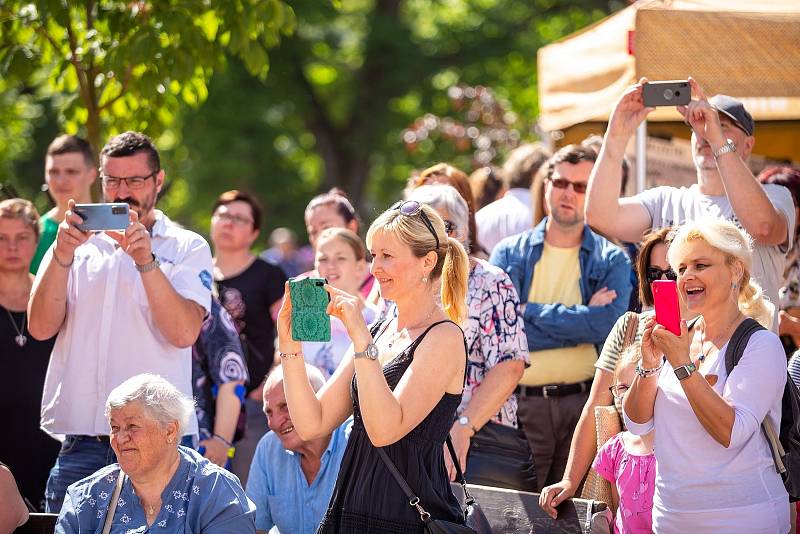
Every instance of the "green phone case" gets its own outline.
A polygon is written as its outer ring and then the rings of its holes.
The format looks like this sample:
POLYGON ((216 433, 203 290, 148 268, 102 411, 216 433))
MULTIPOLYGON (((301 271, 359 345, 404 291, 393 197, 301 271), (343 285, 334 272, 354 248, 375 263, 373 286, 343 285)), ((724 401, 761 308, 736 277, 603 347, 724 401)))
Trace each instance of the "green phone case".
POLYGON ((303 341, 326 342, 331 340, 330 319, 327 313, 327 306, 329 302, 329 295, 323 286, 328 282, 322 278, 304 278, 297 280, 290 280, 290 290, 292 306, 292 338, 296 341, 303 341))

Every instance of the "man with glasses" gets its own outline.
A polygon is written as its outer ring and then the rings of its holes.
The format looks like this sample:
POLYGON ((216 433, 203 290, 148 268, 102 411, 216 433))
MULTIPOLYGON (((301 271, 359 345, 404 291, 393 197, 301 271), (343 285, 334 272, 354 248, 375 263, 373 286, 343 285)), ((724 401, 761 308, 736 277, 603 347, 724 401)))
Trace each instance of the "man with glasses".
MULTIPOLYGON (((68 485, 115 461, 108 439, 108 424, 102 408, 111 390, 130 377, 144 372, 157 372, 191 396, 191 347, 197 338, 211 300, 211 256, 209 246, 202 237, 175 224, 154 207, 166 175, 160 166, 159 154, 148 136, 130 131, 112 138, 101 151, 100 171, 105 202, 126 202, 130 208, 130 224, 124 232, 83 233, 75 226, 82 221, 74 211, 75 201, 70 198, 64 220, 60 223, 54 246, 45 254, 34 284, 29 305, 29 331, 37 340, 58 334, 47 372, 42 400, 42 428, 52 435, 65 436, 59 456, 49 478, 45 495, 47 512, 59 512, 68 485)), ((186 433, 197 434, 197 421, 193 417, 186 433)))
POLYGON ((535 228, 503 240, 494 249, 490 262, 504 269, 508 274, 524 304, 523 315, 531 363, 517 386, 518 402, 518 418, 533 451, 539 489, 561 479, 565 470, 573 432, 589 393, 599 346, 603 343, 615 322, 626 310, 631 290, 629 261, 623 251, 591 230, 584 222, 584 206, 587 183, 596 155, 593 148, 571 145, 560 149, 546 164, 545 203, 549 214, 535 228))
MULTIPOLYGON (((586 214, 588 222, 599 231, 613 238, 636 243, 648 231, 709 217, 718 217, 731 221, 748 232, 755 240, 752 277, 761 285, 771 302, 778 303, 786 253, 791 248, 795 217, 793 201, 787 189, 774 185, 761 185, 753 175, 747 164, 755 142, 753 118, 740 101, 727 95, 716 95, 708 100, 696 81, 689 78, 694 98, 687 107, 678 107, 692 130, 691 143, 698 182, 687 189, 668 186, 655 187, 631 197, 620 198, 620 171, 626 144, 638 126, 654 108, 643 107, 642 92, 646 79, 628 89, 613 110, 603 144, 593 172, 587 197, 586 214)), ((777 333, 777 306, 772 328, 777 333)))

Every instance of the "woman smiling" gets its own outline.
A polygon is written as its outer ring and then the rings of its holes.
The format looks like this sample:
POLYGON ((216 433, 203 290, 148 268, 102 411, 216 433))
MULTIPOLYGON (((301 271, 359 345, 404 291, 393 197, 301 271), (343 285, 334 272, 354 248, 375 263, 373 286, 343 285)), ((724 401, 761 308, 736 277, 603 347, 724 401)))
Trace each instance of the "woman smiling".
POLYGON ((69 487, 56 527, 55 533, 101 533, 106 523, 110 523, 110 533, 145 532, 155 525, 171 533, 255 533, 255 506, 249 501, 235 476, 207 460, 194 451, 178 445, 183 430, 193 415, 193 401, 183 396, 173 385, 157 375, 142 374, 129 379, 111 392, 106 403, 106 412, 111 427, 110 442, 118 461, 69 487))
POLYGON ((752 248, 749 236, 728 221, 706 220, 682 226, 669 247, 668 260, 678 274, 677 287, 689 313, 703 315, 699 326, 690 334, 684 321, 678 337, 648 317, 642 339, 642 360, 623 404, 628 430, 641 436, 655 428, 655 451, 658 467, 653 507, 653 528, 656 533, 721 532, 775 533, 789 531, 788 495, 774 465, 768 443, 760 427, 765 418, 775 429, 780 428, 781 402, 787 376, 785 355, 778 337, 767 329, 753 333, 738 364, 727 374, 725 351, 736 328, 749 316, 768 326, 772 313, 771 305, 763 298, 760 287, 751 280, 752 248))

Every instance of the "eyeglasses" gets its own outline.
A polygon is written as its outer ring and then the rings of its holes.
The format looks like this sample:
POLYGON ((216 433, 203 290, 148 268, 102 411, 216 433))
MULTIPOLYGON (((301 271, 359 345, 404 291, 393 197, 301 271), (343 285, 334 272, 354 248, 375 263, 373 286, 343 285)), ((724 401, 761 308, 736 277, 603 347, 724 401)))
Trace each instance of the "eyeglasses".
POLYGON ((455 234, 456 231, 458 227, 457 226, 454 222, 446 219, 443 219, 446 233, 449 235, 455 234))
POLYGON ((562 189, 567 189, 571 185, 575 193, 580 194, 586 193, 588 187, 588 183, 584 182, 573 182, 565 178, 547 178, 555 188, 562 189))
POLYGON ((243 226, 251 224, 255 221, 250 218, 239 215, 235 215, 225 212, 221 213, 217 213, 213 214, 212 218, 222 221, 226 222, 230 222, 238 226, 243 226))
POLYGON ((144 185, 145 181, 155 176, 161 170, 159 169, 146 176, 142 177, 138 176, 126 177, 115 177, 107 175, 101 175, 100 177, 104 187, 111 189, 115 189, 118 188, 121 182, 125 182, 127 187, 132 190, 141 189, 144 185))
POLYGON ((391 209, 394 210, 399 210, 402 215, 407 216, 414 216, 418 214, 420 215, 423 222, 434 237, 436 244, 436 250, 440 249, 440 243, 435 230, 429 218, 422 209, 422 204, 414 200, 408 200, 404 201, 400 201, 393 205, 391 209))
POLYGON ((615 384, 609 388, 614 398, 618 399, 622 399, 625 393, 629 388, 629 386, 625 384, 615 384))
POLYGON ((657 267, 652 266, 647 268, 646 275, 648 282, 652 283, 654 281, 663 279, 662 278, 663 275, 669 280, 677 280, 678 276, 671 268, 661 269, 657 267))

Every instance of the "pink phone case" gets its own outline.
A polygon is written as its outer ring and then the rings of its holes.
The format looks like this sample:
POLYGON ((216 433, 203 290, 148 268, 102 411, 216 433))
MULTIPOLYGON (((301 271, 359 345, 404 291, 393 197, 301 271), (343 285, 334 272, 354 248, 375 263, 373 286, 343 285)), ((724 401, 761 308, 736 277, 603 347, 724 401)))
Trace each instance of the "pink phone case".
POLYGON ((654 302, 655 314, 657 323, 663 326, 676 335, 681 336, 680 320, 681 321, 676 281, 672 280, 657 280, 652 282, 651 286, 654 302))

